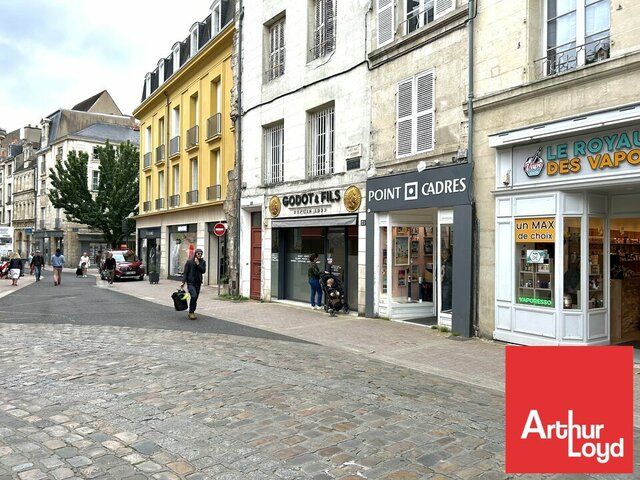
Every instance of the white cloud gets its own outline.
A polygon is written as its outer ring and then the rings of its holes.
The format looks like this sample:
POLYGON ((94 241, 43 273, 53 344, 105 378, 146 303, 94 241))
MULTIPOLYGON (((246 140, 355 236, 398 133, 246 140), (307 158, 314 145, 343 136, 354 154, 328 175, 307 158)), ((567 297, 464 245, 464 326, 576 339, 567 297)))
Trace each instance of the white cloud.
POLYGON ((67 108, 106 88, 124 113, 130 113, 140 103, 144 74, 154 69, 159 59, 169 54, 171 46, 177 41, 186 38, 191 25, 207 16, 211 0, 182 0, 178 2, 166 0, 113 0, 106 2, 91 0, 0 0, 0 17, 2 24, 0 31, 0 127, 12 130, 37 121, 59 108, 67 108))

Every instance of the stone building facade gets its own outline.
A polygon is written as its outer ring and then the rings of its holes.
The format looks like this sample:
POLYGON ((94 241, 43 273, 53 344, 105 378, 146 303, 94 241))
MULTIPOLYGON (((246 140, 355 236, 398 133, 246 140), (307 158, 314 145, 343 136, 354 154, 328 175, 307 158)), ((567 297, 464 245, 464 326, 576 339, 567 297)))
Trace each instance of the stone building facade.
POLYGON ((636 287, 624 288, 624 280, 614 280, 614 262, 626 269, 635 268, 633 247, 618 246, 636 242, 634 219, 639 217, 637 157, 639 144, 640 52, 639 28, 640 1, 557 2, 550 0, 535 2, 495 1, 479 2, 475 50, 475 161, 474 178, 479 224, 480 277, 478 286, 479 326, 483 336, 524 344, 616 344, 620 334, 616 311, 636 287), (608 165, 607 157, 619 159, 608 165), (535 254, 541 263, 530 262, 535 254))

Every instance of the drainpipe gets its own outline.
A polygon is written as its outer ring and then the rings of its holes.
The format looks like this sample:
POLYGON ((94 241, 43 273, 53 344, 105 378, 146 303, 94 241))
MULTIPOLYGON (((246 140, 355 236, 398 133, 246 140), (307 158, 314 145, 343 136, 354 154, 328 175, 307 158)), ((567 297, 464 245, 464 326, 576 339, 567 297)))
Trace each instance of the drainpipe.
POLYGON ((243 1, 239 0, 238 6, 239 10, 238 31, 238 54, 237 61, 238 69, 237 92, 237 100, 238 116, 236 122, 236 154, 237 176, 237 195, 236 216, 235 249, 234 253, 236 269, 236 283, 235 294, 240 295, 240 246, 241 236, 240 232, 241 216, 242 178, 242 81, 242 25, 244 12, 243 7, 243 1))
MULTIPOLYGON (((474 142, 474 19, 477 13, 476 9, 475 0, 469 0, 468 5, 468 18, 467 27, 468 49, 468 133, 467 156, 468 161, 471 165, 472 177, 475 164, 473 152, 474 142)), ((476 284, 473 295, 473 316, 472 335, 479 336, 479 315, 478 311, 479 299, 479 290, 477 287, 479 280, 479 229, 477 219, 474 211, 473 216, 473 228, 474 244, 473 261, 474 273, 472 282, 476 284)), ((473 186, 473 176, 472 178, 470 192, 470 199, 472 207, 475 211, 474 191, 473 186)))

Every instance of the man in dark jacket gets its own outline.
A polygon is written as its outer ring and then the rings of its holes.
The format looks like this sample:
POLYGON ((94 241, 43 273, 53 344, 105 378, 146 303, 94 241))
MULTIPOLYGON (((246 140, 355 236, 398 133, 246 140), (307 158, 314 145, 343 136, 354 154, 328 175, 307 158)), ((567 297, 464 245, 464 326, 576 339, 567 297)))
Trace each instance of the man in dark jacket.
POLYGON ((182 288, 186 285, 190 296, 189 312, 188 317, 192 320, 196 319, 195 311, 197 306, 197 301, 202 283, 202 277, 206 270, 206 262, 202 259, 203 255, 202 249, 195 249, 194 259, 187 261, 184 268, 182 288))
POLYGON ((42 269, 44 265, 44 259, 39 250, 36 250, 35 254, 31 260, 30 266, 35 272, 36 281, 40 281, 42 269))

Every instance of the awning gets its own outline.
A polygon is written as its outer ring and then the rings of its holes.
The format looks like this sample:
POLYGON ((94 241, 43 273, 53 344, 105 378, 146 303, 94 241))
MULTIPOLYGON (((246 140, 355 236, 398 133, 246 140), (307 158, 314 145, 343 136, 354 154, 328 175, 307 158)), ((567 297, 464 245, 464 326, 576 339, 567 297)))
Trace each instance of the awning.
POLYGON ((315 217, 272 219, 271 224, 272 228, 312 227, 325 226, 348 226, 357 225, 357 215, 338 215, 336 216, 321 216, 315 217))

